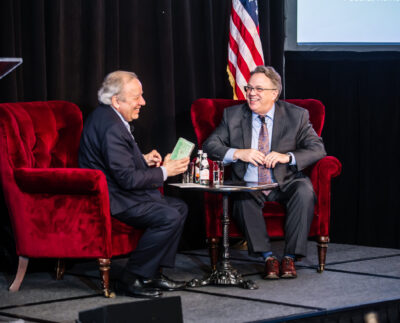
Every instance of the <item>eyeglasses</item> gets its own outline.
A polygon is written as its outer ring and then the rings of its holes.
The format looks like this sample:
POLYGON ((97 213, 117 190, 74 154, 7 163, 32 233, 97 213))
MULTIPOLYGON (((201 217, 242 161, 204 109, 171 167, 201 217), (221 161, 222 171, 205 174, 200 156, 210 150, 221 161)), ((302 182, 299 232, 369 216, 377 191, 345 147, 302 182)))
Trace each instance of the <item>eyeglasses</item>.
POLYGON ((270 90, 278 90, 275 88, 270 88, 272 89, 266 88, 256 87, 248 86, 244 86, 244 88, 245 92, 250 93, 251 93, 254 89, 256 93, 262 93, 263 91, 270 90))

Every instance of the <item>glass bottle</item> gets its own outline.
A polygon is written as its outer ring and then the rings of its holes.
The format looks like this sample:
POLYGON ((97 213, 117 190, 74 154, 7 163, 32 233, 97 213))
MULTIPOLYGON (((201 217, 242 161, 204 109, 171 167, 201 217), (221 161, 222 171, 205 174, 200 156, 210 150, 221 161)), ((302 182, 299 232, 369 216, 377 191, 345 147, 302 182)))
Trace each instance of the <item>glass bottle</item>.
POLYGON ((195 164, 195 175, 194 173, 195 179, 195 183, 200 183, 200 168, 203 151, 202 150, 198 150, 197 156, 195 164))
POLYGON ((202 156, 200 168, 200 184, 205 185, 209 185, 209 176, 210 178, 209 165, 207 155, 207 153, 203 153, 202 156))

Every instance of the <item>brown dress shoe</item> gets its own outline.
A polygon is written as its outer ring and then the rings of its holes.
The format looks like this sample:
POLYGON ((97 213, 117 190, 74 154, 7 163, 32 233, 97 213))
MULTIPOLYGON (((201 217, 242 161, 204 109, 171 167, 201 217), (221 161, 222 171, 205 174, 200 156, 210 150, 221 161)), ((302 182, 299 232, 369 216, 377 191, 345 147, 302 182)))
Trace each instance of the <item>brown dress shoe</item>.
POLYGON ((297 274, 294 263, 294 259, 290 257, 287 256, 283 258, 281 262, 281 278, 296 278, 297 276, 297 274))
POLYGON ((265 272, 263 276, 263 279, 279 279, 279 262, 276 257, 272 256, 271 256, 267 258, 265 264, 265 272))

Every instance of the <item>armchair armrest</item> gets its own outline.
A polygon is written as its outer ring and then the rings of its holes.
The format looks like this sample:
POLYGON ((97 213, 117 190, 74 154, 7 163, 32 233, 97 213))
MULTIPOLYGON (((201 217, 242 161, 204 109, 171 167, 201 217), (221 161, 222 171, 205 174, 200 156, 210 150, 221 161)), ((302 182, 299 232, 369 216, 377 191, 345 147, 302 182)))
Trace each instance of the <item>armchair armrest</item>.
POLYGON ((19 168, 14 171, 16 182, 22 191, 29 193, 44 194, 84 194, 95 195, 107 189, 107 185, 105 176, 100 170, 73 168, 19 168))
POLYGON ((315 190, 318 191, 320 185, 330 185, 331 179, 338 176, 341 172, 342 166, 340 162, 336 157, 332 156, 326 156, 317 162, 313 167, 311 171, 310 177, 313 184, 315 190))
POLYGON ((96 257, 108 258, 112 255, 111 234, 111 222, 108 189, 105 175, 99 170, 72 168, 20 168, 14 170, 14 177, 17 185, 15 192, 19 201, 13 207, 14 215, 12 219, 16 241, 17 254, 32 257, 41 257, 45 254, 48 257, 66 258, 85 257, 91 258, 96 257))
POLYGON ((315 209, 315 213, 318 217, 318 223, 320 235, 329 236, 330 207, 331 199, 331 179, 338 176, 341 172, 342 166, 340 162, 336 157, 330 156, 326 156, 315 164, 311 171, 310 177, 317 197, 317 201, 315 209))

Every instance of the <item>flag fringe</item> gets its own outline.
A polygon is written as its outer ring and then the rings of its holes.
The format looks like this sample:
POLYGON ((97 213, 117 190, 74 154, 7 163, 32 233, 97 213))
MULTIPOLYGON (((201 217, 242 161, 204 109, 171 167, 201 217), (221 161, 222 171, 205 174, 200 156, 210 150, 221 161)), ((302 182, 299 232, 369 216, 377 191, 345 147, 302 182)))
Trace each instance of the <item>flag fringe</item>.
POLYGON ((236 83, 234 78, 229 68, 229 65, 227 65, 227 72, 229 81, 231 86, 232 86, 233 92, 233 99, 236 100, 237 100, 237 96, 235 88, 236 88, 236 83))

